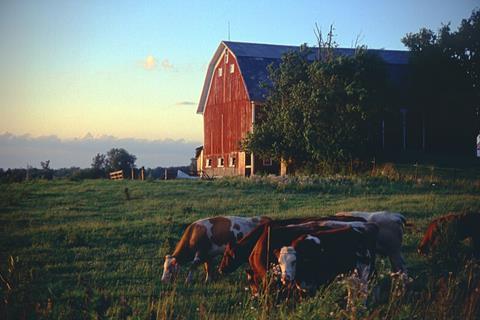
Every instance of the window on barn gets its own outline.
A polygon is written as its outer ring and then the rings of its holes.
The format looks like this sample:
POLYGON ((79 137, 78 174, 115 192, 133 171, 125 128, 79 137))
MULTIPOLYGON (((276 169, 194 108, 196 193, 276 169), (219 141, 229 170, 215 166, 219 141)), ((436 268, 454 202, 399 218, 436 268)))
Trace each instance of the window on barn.
POLYGON ((235 69, 235 65, 234 64, 230 64, 230 73, 234 73, 235 69))
POLYGON ((236 163, 236 157, 233 155, 232 154, 229 158, 229 167, 235 167, 236 163))
POLYGON ((221 68, 219 68, 218 71, 218 76, 221 77, 223 73, 223 69, 221 68))
POLYGON ((210 168, 212 164, 212 159, 208 159, 210 158, 206 159, 206 167, 210 168))
POLYGON ((224 167, 224 159, 225 158, 221 157, 217 159, 217 167, 224 167))
POLYGON ((224 63, 227 64, 229 60, 229 53, 227 49, 225 51, 224 59, 224 63))
POLYGON ((263 159, 263 166, 272 166, 272 159, 270 158, 266 159, 263 159))
POLYGON ((245 166, 251 166, 252 162, 251 159, 252 161, 251 153, 247 153, 249 152, 245 153, 245 166))

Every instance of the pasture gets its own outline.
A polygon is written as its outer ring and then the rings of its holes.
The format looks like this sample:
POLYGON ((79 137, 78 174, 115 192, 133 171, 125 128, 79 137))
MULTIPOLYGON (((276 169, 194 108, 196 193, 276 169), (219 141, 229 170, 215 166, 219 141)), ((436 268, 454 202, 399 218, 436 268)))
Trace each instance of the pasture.
MULTIPOLYGON (((478 182, 456 181, 413 182, 370 177, 302 179, 295 181, 272 181, 265 178, 243 179, 225 179, 213 181, 121 181, 95 180, 77 181, 61 180, 0 184, 0 264, 2 296, 0 316, 8 319, 31 318, 72 319, 161 319, 165 318, 196 319, 292 318, 349 319, 364 318, 375 319, 385 317, 400 319, 422 318, 445 314, 445 320, 467 308, 478 308, 479 296, 467 296, 467 289, 459 291, 469 280, 464 278, 477 266, 467 265, 460 276, 451 275, 446 279, 445 293, 432 274, 443 267, 416 254, 416 248, 424 230, 430 220, 449 211, 480 210, 480 186, 478 182), (396 288, 388 273, 390 263, 385 259, 377 259, 379 274, 375 282, 387 284, 384 301, 367 304, 368 310, 358 310, 358 314, 346 314, 343 308, 343 282, 337 282, 318 292, 317 296, 293 307, 280 304, 271 297, 252 300, 248 291, 243 268, 229 276, 207 285, 202 284, 203 270, 196 271, 194 285, 183 284, 184 273, 176 284, 166 286, 160 282, 164 255, 172 252, 186 225, 200 218, 219 215, 287 217, 325 215, 347 210, 389 210, 403 213, 410 223, 404 239, 404 252, 412 282, 407 289, 396 288), (125 194, 125 188, 129 189, 129 201, 125 194)), ((441 272, 448 272, 447 265, 441 272)))

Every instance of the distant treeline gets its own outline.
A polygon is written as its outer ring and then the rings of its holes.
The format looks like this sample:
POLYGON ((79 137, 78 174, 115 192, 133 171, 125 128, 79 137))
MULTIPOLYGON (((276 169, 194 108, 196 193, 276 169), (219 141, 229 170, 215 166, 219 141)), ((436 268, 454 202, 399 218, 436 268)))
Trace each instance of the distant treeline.
MULTIPOLYGON (((7 170, 0 168, 0 182, 19 182, 31 180, 38 180, 42 179, 46 180, 59 179, 81 180, 86 179, 108 179, 109 176, 107 171, 93 168, 86 168, 73 167, 69 168, 62 168, 58 169, 44 168, 12 169, 7 169, 7 170)), ((165 179, 165 169, 167 172, 167 178, 172 179, 176 178, 177 171, 180 170, 188 174, 193 175, 193 173, 190 166, 178 166, 174 167, 167 167, 145 168, 145 179, 165 179)), ((127 180, 131 178, 131 171, 124 170, 124 176, 127 180)), ((139 176, 139 168, 135 168, 135 178, 139 176)))

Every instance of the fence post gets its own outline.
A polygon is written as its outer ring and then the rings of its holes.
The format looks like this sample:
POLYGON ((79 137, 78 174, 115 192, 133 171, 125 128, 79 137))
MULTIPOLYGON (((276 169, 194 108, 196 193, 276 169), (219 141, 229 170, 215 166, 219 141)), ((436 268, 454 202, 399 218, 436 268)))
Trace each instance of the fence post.
POLYGON ((431 170, 430 183, 432 183, 433 179, 433 177, 435 168, 432 164, 431 170))
POLYGON ((168 169, 166 167, 165 170, 165 175, 164 180, 167 180, 168 176, 168 172, 167 174, 168 169))
POLYGON ((134 180, 135 176, 134 178, 134 169, 132 166, 131 171, 131 180, 134 180))
POLYGON ((372 164, 372 170, 371 175, 373 176, 375 172, 376 166, 376 158, 374 157, 372 162, 373 166, 372 164))
POLYGON ((144 170, 145 172, 143 165, 140 172, 141 176, 141 180, 144 181, 144 170))
POLYGON ((415 173, 414 177, 416 183, 417 182, 418 174, 418 162, 417 162, 414 164, 415 168, 415 173))

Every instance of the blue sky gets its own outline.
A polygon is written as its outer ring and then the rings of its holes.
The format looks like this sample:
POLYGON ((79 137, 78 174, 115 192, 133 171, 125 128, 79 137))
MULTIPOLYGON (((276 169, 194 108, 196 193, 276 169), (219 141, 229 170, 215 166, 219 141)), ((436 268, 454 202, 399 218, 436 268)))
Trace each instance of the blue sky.
MULTIPOLYGON (((185 141, 191 144, 202 144, 202 118, 195 111, 208 63, 220 41, 228 38, 228 22, 232 41, 256 42, 297 45, 303 43, 314 44, 313 28, 316 22, 325 32, 332 23, 335 27, 336 40, 340 46, 351 47, 357 37, 370 48, 405 49, 399 40, 407 33, 426 27, 436 30, 443 23, 451 22, 453 29, 480 4, 478 0, 333 1, 61 1, 23 1, 1 0, 0 5, 0 132, 5 137, 28 135, 33 144, 38 137, 54 136, 64 143, 85 137, 100 139, 105 136, 142 141, 185 141)), ((149 166, 187 163, 193 151, 185 149, 176 157, 165 158, 158 151, 158 159, 143 163, 141 154, 137 155, 139 164, 149 166)), ((16 158, 14 150, 9 150, 13 163, 37 165, 24 149, 16 158)), ((83 155, 76 163, 59 159, 57 166, 88 166, 93 155, 87 159, 83 155)), ((0 140, 0 168, 13 165, 1 160, 6 158, 0 140)))

